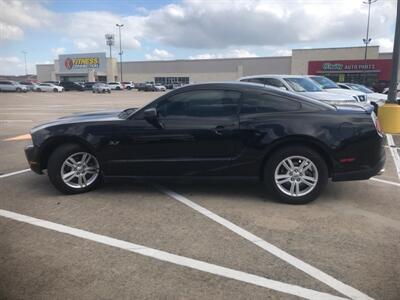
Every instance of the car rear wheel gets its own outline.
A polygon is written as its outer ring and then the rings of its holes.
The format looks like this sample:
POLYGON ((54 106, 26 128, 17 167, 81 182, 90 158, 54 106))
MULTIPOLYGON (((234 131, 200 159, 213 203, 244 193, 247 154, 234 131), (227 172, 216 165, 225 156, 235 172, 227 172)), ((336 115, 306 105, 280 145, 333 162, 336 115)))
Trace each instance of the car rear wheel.
POLYGON ((36 89, 37 92, 41 92, 41 89, 39 88, 36 89))
POLYGON ((51 155, 48 162, 48 176, 52 184, 60 191, 65 194, 74 194, 86 192, 92 190, 98 186, 101 181, 101 171, 99 163, 95 155, 91 153, 84 148, 76 144, 66 144, 57 148, 51 155))
POLYGON ((279 201, 290 204, 304 204, 315 200, 326 186, 328 178, 328 171, 326 163, 319 153, 310 148, 301 146, 293 146, 276 151, 267 162, 264 169, 264 180, 267 187, 279 201))
POLYGON ((22 92, 21 88, 16 88, 16 92, 22 92))
POLYGON ((55 88, 54 87, 53 92, 58 92, 58 90, 59 89, 55 88))

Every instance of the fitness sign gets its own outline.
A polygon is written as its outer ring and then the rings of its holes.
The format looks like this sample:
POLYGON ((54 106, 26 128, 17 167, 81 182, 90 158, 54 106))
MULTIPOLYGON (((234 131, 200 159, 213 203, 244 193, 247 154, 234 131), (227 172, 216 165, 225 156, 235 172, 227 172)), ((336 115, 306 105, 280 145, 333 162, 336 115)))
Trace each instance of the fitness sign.
POLYGON ((105 53, 89 53, 87 54, 82 54, 60 55, 59 58, 59 62, 60 72, 69 73, 83 73, 89 70, 104 71, 106 70, 106 62, 105 53))

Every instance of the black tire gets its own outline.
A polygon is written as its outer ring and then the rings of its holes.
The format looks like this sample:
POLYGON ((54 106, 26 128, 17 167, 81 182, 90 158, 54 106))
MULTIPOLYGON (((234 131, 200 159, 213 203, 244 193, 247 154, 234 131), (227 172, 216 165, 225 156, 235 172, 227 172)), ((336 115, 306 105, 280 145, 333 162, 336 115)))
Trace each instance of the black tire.
POLYGON ((39 88, 36 89, 37 92, 41 92, 41 89, 39 88))
POLYGON ((63 180, 61 174, 61 169, 65 160, 74 153, 85 152, 89 153, 95 157, 95 156, 82 146, 75 144, 64 144, 55 149, 51 155, 48 161, 47 166, 48 176, 50 181, 56 189, 65 194, 75 194, 87 192, 92 190, 98 187, 102 180, 102 176, 100 166, 98 175, 94 182, 87 186, 82 188, 74 188, 67 185, 63 180))
POLYGON ((20 93, 21 91, 22 93, 22 89, 20 88, 16 88, 16 92, 20 93))
POLYGON ((106 91, 110 94, 111 92, 111 90, 106 91))
MULTIPOLYGON (((308 147, 298 145, 300 146, 292 146, 283 148, 273 153, 264 166, 264 182, 267 188, 276 198, 280 202, 291 204, 306 204, 316 199, 326 186, 328 179, 328 168, 326 162, 320 154, 308 147), (280 189, 275 181, 275 172, 281 162, 285 159, 292 156, 298 156, 305 157, 313 163, 317 170, 318 176, 315 187, 306 194, 301 196, 294 196, 286 194, 280 189)), ((289 181, 288 184, 292 184, 289 181)))
POLYGON ((118 87, 117 85, 116 90, 121 90, 119 86, 118 87))
POLYGON ((126 88, 129 90, 133 89, 129 86, 126 88))
POLYGON ((58 92, 58 90, 59 89, 55 88, 54 87, 53 92, 58 92))
POLYGON ((92 89, 92 93, 95 93, 97 91, 93 90, 92 89))

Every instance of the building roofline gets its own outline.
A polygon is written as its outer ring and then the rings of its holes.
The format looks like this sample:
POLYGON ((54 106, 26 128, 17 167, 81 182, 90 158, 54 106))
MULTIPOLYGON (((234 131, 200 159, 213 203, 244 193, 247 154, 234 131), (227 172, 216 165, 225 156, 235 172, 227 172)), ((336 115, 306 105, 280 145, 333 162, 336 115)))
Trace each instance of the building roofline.
MULTIPOLYGON (((185 61, 183 62, 208 61, 214 61, 219 60, 217 61, 230 60, 249 60, 266 59, 276 59, 287 58, 291 58, 292 56, 261 56, 259 57, 251 57, 231 58, 219 58, 199 59, 185 59, 165 60, 147 60, 127 61, 122 62, 125 63, 149 63, 170 62, 180 62, 185 61)), ((118 64, 120 63, 118 60, 118 64)))
MULTIPOLYGON (((364 46, 348 46, 344 47, 330 47, 312 48, 302 48, 292 49, 292 51, 302 51, 319 50, 326 50, 343 49, 359 48, 363 49, 366 47, 364 46)), ((373 46, 368 46, 369 48, 374 47, 378 47, 379 49, 379 45, 371 45, 373 46)))

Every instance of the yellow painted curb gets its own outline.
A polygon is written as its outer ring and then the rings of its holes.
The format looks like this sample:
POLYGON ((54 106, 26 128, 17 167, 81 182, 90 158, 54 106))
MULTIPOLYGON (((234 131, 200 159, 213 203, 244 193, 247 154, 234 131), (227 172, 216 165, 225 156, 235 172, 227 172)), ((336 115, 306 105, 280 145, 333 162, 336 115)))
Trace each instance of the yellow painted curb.
POLYGON ((400 134, 400 105, 394 104, 386 104, 380 107, 379 106, 378 114, 378 118, 383 131, 386 133, 393 134, 400 134))
POLYGON ((2 141, 14 141, 29 140, 31 139, 31 135, 29 134, 24 134, 26 135, 21 135, 5 139, 2 141))

